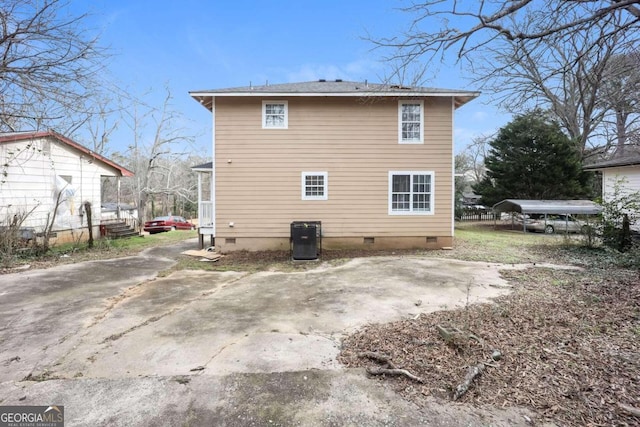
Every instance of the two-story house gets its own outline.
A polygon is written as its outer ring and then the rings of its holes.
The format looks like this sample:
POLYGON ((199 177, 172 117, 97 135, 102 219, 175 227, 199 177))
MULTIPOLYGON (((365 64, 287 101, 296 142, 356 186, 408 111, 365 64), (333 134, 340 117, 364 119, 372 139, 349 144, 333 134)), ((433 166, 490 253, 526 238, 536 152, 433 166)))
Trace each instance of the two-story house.
POLYGON ((315 82, 267 85, 190 92, 191 96, 213 113, 213 151, 212 176, 206 181, 212 190, 206 201, 210 218, 200 218, 201 224, 209 224, 216 246, 223 251, 242 250, 289 249, 291 223, 295 221, 321 221, 323 248, 359 247, 376 249, 389 248, 436 248, 452 246, 454 230, 453 116, 456 109, 478 96, 478 92, 387 85, 358 82, 320 80, 315 82))

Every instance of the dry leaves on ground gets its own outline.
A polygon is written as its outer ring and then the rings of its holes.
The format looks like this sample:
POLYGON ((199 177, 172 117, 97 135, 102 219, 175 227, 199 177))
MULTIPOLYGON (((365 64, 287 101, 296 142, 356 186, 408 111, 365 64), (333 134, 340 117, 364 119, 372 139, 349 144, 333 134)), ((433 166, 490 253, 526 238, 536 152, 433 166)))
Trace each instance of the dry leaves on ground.
POLYGON ((350 367, 370 366, 373 361, 357 357, 360 352, 371 351, 388 354, 396 365, 425 380, 423 385, 402 377, 381 378, 405 397, 420 404, 428 395, 450 399, 454 389, 463 379, 468 367, 488 359, 494 349, 502 351, 503 359, 488 366, 460 401, 498 407, 519 405, 531 408, 541 416, 564 425, 576 426, 599 425, 638 425, 640 419, 621 409, 619 404, 640 408, 640 278, 637 273, 626 273, 617 278, 596 276, 588 272, 573 272, 543 269, 532 269, 524 271, 508 271, 503 273, 516 287, 513 294, 498 299, 495 304, 472 304, 463 309, 424 314, 417 319, 381 325, 371 325, 345 339, 339 361, 350 367), (437 324, 448 324, 469 330, 483 339, 483 344, 474 339, 448 346, 436 331, 437 324))

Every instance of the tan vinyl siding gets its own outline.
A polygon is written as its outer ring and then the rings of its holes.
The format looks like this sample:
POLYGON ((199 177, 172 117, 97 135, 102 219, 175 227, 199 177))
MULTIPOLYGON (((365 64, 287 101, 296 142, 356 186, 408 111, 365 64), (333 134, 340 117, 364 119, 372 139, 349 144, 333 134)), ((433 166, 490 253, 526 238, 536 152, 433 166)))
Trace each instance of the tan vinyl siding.
POLYGON ((398 99, 363 100, 356 98, 288 98, 288 129, 262 129, 262 98, 216 98, 216 160, 217 238, 248 238, 289 237, 289 222, 300 220, 322 220, 324 237, 386 237, 451 236, 452 208, 452 103, 450 98, 424 98, 424 144, 398 144, 398 99), (388 215, 388 171, 430 171, 435 173, 435 215, 388 215), (302 200, 301 193, 301 172, 328 172, 328 200, 302 200))

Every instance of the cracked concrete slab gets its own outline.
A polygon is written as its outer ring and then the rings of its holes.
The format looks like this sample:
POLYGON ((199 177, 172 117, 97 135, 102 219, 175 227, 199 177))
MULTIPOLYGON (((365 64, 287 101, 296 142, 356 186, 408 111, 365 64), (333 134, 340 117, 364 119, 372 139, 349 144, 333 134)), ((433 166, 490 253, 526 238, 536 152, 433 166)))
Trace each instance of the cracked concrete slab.
POLYGON ((435 400, 424 410, 399 397, 389 389, 366 377, 362 369, 345 370, 321 370, 252 374, 234 374, 216 377, 196 376, 55 380, 36 383, 22 383, 0 392, 2 404, 39 405, 43 402, 53 402, 65 404, 65 425, 132 426, 163 425, 199 426, 203 425, 236 427, 259 426, 409 426, 427 425, 435 427, 468 426, 522 427, 530 425, 524 417, 530 412, 511 408, 490 411, 485 409, 465 407, 435 400), (21 396, 20 400, 6 396, 21 396))
POLYGON ((80 425, 91 419, 98 425, 148 425, 152 419, 164 424, 158 416, 181 420, 180 424, 202 425, 213 419, 216 425, 265 425, 271 418, 282 425, 342 425, 340 407, 346 412, 362 399, 371 403, 371 414, 352 414, 355 425, 407 425, 406 421, 423 421, 425 414, 365 378, 362 372, 341 369, 336 359, 343 336, 369 323, 393 321, 422 313, 488 300, 509 291, 510 285, 499 276, 500 265, 437 259, 416 256, 360 258, 338 265, 320 264, 315 270, 262 273, 179 271, 158 279, 157 272, 171 266, 180 252, 194 244, 189 243, 150 250, 134 257, 77 264, 0 276, 0 308, 0 364, 0 403, 31 402, 64 404, 71 417, 67 425, 80 425), (319 385, 328 382, 354 392, 348 398, 319 385), (192 390, 196 384, 210 399, 206 401, 192 390), (274 391, 278 380, 291 389, 274 391), (403 419, 396 412, 400 406, 409 418, 403 419), (312 418, 297 418, 296 414, 305 412, 312 418), (318 410, 329 402, 333 405, 324 412, 318 410), (254 400, 260 409, 246 406, 254 400), (240 391, 256 395, 239 396, 240 391), (25 379, 46 380, 36 383, 25 379))

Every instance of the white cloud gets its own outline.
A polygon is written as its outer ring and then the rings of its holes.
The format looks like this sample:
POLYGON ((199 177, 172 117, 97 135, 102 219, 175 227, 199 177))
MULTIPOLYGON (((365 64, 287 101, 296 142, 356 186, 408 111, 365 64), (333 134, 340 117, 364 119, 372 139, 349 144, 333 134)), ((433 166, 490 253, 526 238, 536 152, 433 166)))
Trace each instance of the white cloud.
POLYGON ((472 114, 472 120, 477 122, 481 122, 486 120, 488 117, 488 113, 484 111, 477 111, 472 114))

